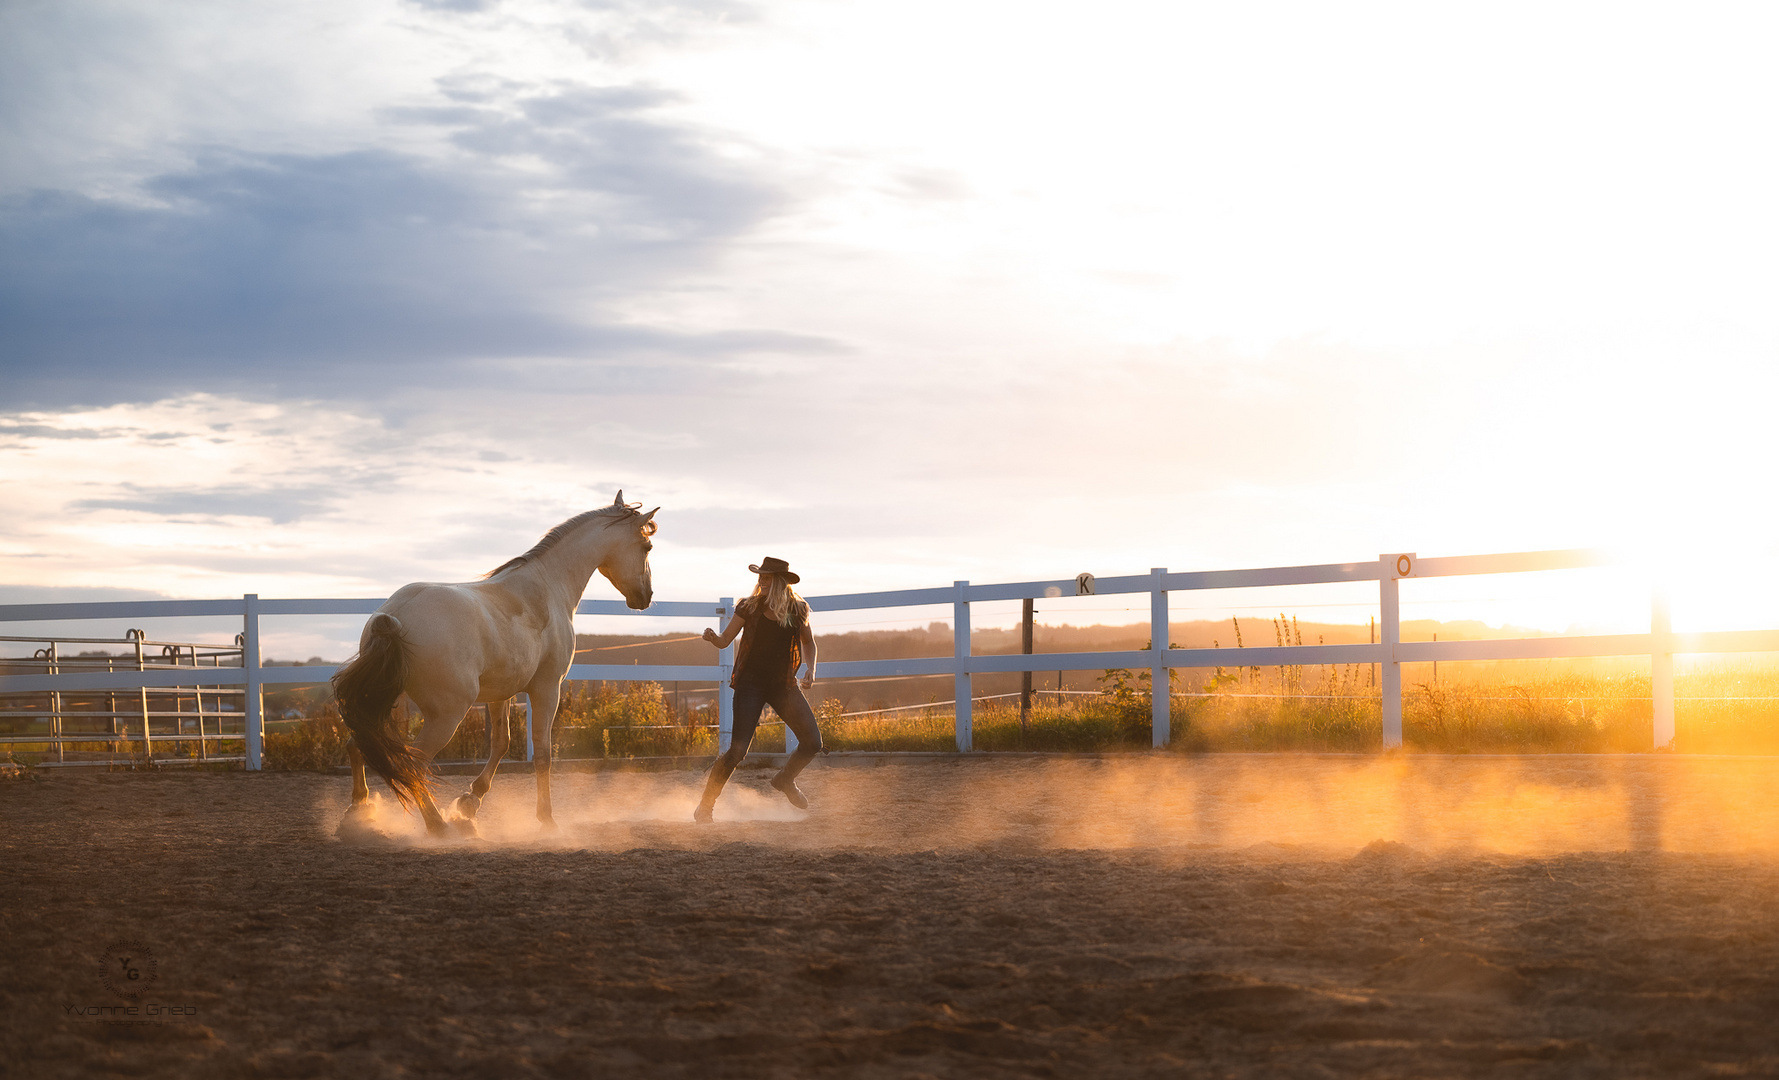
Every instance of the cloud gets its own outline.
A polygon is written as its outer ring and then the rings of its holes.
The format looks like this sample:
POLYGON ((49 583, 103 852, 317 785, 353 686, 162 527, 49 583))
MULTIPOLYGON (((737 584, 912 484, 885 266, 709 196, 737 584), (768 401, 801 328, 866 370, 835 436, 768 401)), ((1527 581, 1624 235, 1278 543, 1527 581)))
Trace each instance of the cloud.
POLYGON ((405 0, 419 8, 431 11, 445 11, 459 13, 478 13, 492 10, 499 5, 500 0, 405 0))
POLYGON ((0 584, 0 604, 36 604, 152 600, 164 598, 164 594, 148 590, 116 587, 86 587, 15 584, 0 584))
POLYGON ((156 489, 125 483, 121 488, 126 497, 80 499, 68 504, 70 510, 123 510, 168 517, 237 517, 260 518, 278 525, 288 524, 337 502, 337 493, 322 487, 276 487, 256 488, 236 487, 156 489))
POLYGON ((369 415, 298 402, 270 405, 206 394, 155 403, 6 417, 16 428, 51 428, 52 434, 14 436, 5 448, 9 468, 0 469, 0 498, 12 511, 0 524, 0 565, 12 565, 11 579, 106 587, 119 582, 184 595, 332 591, 356 594, 419 577, 465 578, 527 548, 546 528, 578 511, 609 502, 617 486, 579 462, 525 454, 525 448, 505 442, 499 425, 453 430, 409 430, 369 415), (118 462, 152 463, 152 479, 119 470, 118 462), (91 439, 60 438, 68 429, 95 432, 91 439))
POLYGON ((436 155, 381 149, 304 154, 206 148, 191 166, 147 179, 134 202, 45 189, 0 201, 0 364, 13 405, 63 405, 159 397, 189 389, 352 395, 395 367, 434 381, 485 381, 488 364, 539 357, 635 367, 631 379, 671 380, 674 363, 694 365, 755 352, 821 352, 834 346, 814 337, 757 329, 701 332, 647 325, 616 314, 622 302, 710 264, 728 244, 784 207, 792 194, 761 170, 721 153, 711 137, 652 114, 671 96, 650 87, 571 87, 517 94, 496 88, 500 101, 386 110, 389 124, 443 128, 452 150, 436 155))
POLYGON ((89 429, 65 429, 46 424, 34 423, 0 422, 0 440, 11 439, 94 439, 105 438, 106 432, 89 429))
POLYGON ((950 202, 968 199, 972 193, 968 180, 956 171, 927 168, 903 168, 896 173, 888 186, 891 193, 899 197, 928 202, 950 202))

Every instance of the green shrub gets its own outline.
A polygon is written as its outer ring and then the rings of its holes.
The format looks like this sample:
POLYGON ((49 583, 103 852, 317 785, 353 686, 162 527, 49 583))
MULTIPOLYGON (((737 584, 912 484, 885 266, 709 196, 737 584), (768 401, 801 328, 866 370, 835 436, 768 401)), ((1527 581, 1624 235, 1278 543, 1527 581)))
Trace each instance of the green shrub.
POLYGON ((262 768, 273 771, 321 771, 349 763, 347 749, 351 736, 333 701, 328 701, 321 715, 266 730, 262 747, 262 768))
POLYGON ((675 713, 659 682, 597 682, 566 685, 555 725, 554 741, 557 754, 566 757, 619 757, 715 755, 715 708, 675 713))

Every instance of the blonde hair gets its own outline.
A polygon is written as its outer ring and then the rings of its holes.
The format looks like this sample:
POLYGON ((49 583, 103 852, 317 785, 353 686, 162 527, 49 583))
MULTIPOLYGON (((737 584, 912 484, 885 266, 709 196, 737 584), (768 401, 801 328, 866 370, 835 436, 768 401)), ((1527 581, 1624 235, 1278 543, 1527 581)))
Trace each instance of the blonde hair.
POLYGON ((794 588, 782 575, 771 574, 769 584, 756 584, 754 591, 747 599, 753 608, 783 626, 788 627, 795 625, 799 618, 807 619, 808 605, 794 588))

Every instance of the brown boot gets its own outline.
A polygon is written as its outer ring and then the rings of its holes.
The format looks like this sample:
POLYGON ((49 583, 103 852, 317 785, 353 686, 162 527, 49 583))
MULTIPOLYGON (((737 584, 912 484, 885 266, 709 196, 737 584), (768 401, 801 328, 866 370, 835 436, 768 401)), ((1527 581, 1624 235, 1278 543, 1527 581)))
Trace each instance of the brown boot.
POLYGON ((693 815, 693 821, 700 823, 712 822, 714 805, 717 799, 735 767, 726 755, 717 757, 708 774, 706 786, 700 802, 693 815))
POLYGON ((806 810, 809 806, 809 801, 802 791, 797 786, 792 778, 781 773, 770 781, 771 786, 782 792, 793 806, 801 810, 806 810))

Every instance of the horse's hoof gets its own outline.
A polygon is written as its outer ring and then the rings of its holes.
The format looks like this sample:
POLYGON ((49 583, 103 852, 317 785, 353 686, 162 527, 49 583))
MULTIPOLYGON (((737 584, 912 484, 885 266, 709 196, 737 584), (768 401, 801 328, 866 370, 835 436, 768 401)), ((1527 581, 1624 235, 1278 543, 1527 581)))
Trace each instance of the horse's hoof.
POLYGON ((547 832, 554 832, 558 830, 558 826, 553 817, 539 817, 540 827, 547 832))
POLYGON ((449 822, 451 831, 461 838, 479 838, 479 832, 473 819, 459 817, 449 822))
POLYGON ((482 801, 472 793, 466 793, 457 797, 453 805, 455 811, 462 819, 473 819, 478 811, 482 801))

